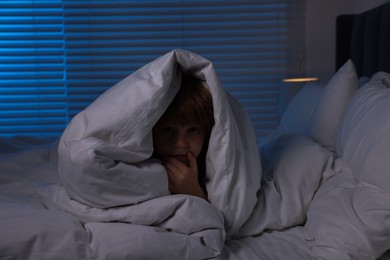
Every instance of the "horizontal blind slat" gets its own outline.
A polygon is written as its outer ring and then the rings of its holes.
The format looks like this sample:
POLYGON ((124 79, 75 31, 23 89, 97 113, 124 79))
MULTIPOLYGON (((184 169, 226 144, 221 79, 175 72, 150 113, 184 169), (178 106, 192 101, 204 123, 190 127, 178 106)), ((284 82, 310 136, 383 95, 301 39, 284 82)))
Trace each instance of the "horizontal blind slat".
POLYGON ((257 134, 269 131, 276 125, 278 120, 277 111, 280 76, 280 69, 287 57, 285 51, 287 44, 287 4, 283 1, 209 1, 205 2, 191 1, 182 2, 165 0, 163 4, 140 1, 121 1, 113 3, 102 1, 95 2, 69 1, 64 1, 65 32, 68 40, 66 44, 67 58, 68 93, 72 94, 72 102, 79 101, 70 106, 70 110, 75 112, 112 85, 150 61, 176 48, 181 48, 196 52, 212 61, 225 88, 235 96, 247 110, 256 127, 260 127, 257 134), (91 93, 93 89, 97 90, 95 94, 91 93), (256 122, 264 120, 268 123, 256 122))
MULTIPOLYGON (((0 94, 1 108, 10 108, 15 109, 10 114, 0 113, 0 123, 17 124, 17 120, 11 121, 13 115, 26 125, 9 127, 19 134, 30 129, 31 134, 38 134, 40 129, 47 129, 51 135, 59 134, 61 130, 72 117, 98 97, 102 93, 128 75, 154 59, 176 48, 186 49, 197 53, 212 61, 224 87, 238 99, 247 111, 253 123, 257 137, 263 136, 275 128, 279 119, 278 106, 281 79, 285 73, 285 68, 289 66, 291 37, 299 31, 292 31, 291 18, 296 25, 303 18, 290 13, 290 2, 282 0, 240 0, 135 1, 121 0, 112 1, 68 0, 19 0, 7 1, 0 1, 0 94), (49 123, 40 122, 39 115, 50 118, 49 123), (55 122, 57 114, 60 119, 62 114, 59 125, 55 122), (37 112, 29 111, 35 107, 37 112)), ((11 134, 10 130, 0 129, 0 134, 11 134)), ((294 50, 295 55, 299 55, 299 51, 294 50)), ((299 14, 299 8, 293 8, 299 14)), ((301 4, 298 0, 294 4, 301 4)))
POLYGON ((3 1, 0 4, 0 135, 8 136, 17 135, 37 135, 58 136, 63 130, 67 123, 67 110, 65 82, 65 65, 63 34, 63 17, 61 0, 35 1, 3 1))

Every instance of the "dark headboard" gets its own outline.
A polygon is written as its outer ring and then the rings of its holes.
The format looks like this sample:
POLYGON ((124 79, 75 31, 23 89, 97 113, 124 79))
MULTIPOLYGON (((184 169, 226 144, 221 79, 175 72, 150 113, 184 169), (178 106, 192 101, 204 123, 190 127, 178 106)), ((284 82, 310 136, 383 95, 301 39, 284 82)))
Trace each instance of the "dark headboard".
POLYGON ((364 76, 370 77, 374 72, 381 71, 390 72, 390 2, 377 7, 359 14, 349 15, 341 15, 337 17, 336 24, 336 70, 342 66, 350 57, 354 63, 359 77, 364 76))

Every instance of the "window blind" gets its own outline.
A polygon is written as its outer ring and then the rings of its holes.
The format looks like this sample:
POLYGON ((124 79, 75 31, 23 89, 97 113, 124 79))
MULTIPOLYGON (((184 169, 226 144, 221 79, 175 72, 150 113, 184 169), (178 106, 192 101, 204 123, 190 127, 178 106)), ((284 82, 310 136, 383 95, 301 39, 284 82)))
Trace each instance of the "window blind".
MULTIPOLYGON (((279 119, 278 105, 281 88, 281 79, 285 77, 288 66, 296 56, 287 55, 292 38, 297 45, 295 30, 290 24, 291 19, 305 19, 292 13, 303 0, 290 1, 284 0, 216 0, 148 1, 118 0, 114 1, 98 0, 73 0, 49 1, 22 1, 35 3, 35 12, 42 14, 47 10, 52 9, 51 15, 41 19, 48 25, 51 18, 56 22, 48 28, 59 28, 64 30, 47 32, 44 38, 48 43, 48 35, 52 36, 56 46, 58 66, 58 83, 44 89, 51 93, 48 89, 58 89, 56 106, 58 114, 57 123, 51 132, 56 135, 72 117, 98 97, 103 92, 137 69, 156 58, 176 48, 186 49, 197 53, 212 61, 223 85, 247 110, 252 121, 258 138, 268 134, 277 126, 279 119)), ((48 80, 41 71, 37 81, 31 83, 30 88, 41 89, 48 80)), ((31 41, 36 45, 43 42, 41 31, 31 41)), ((23 94, 19 91, 9 103, 14 104, 23 94)), ((28 28, 37 27, 37 14, 28 28)), ((41 121, 49 124, 48 116, 42 113, 41 121)), ((53 58, 36 55, 35 59, 49 60, 53 58)), ((23 10, 21 4, 8 9, 23 10)), ((42 69, 42 65, 35 65, 30 70, 42 69)), ((14 75, 23 74, 16 66, 14 75)), ((37 103, 48 97, 39 96, 37 103)), ((52 74, 55 66, 50 66, 52 74)), ((22 124, 17 118, 15 122, 22 124)), ((11 16, 9 10, 6 15, 11 16)), ((7 28, 4 21, 3 27, 7 28)), ((42 25, 39 30, 44 30, 42 25)))
POLYGON ((8 1, 2 0, 0 4, 0 113, 0 135, 4 136, 25 135, 37 135, 58 136, 67 124, 67 106, 65 101, 66 89, 64 63, 65 63, 62 20, 62 8, 60 0, 42 1, 26 1, 12 0, 8 1))

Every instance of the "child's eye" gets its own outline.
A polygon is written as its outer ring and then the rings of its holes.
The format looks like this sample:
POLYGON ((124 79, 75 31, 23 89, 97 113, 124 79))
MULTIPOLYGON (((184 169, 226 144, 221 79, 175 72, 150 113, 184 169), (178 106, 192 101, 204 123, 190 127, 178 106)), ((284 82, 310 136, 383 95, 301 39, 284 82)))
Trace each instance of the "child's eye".
POLYGON ((198 127, 190 127, 188 131, 189 131, 190 134, 195 135, 199 133, 200 133, 201 129, 198 127))
POLYGON ((163 133, 161 134, 168 135, 172 135, 174 133, 174 129, 171 127, 165 127, 163 128, 162 128, 161 132, 163 133))

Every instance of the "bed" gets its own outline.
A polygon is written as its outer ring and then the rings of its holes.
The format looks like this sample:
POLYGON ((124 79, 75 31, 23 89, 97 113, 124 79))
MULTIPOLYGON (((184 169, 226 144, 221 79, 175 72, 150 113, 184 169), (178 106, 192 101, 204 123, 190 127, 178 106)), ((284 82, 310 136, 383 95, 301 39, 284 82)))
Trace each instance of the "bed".
POLYGON ((31 138, 0 138, 0 259, 272 259, 388 259, 390 246, 390 113, 390 64, 389 37, 390 2, 361 14, 340 16, 337 21, 337 57, 336 72, 327 83, 312 82, 304 86, 290 102, 275 132, 261 140, 256 140, 250 121, 241 106, 221 86, 211 62, 196 54, 185 50, 174 50, 144 66, 111 88, 75 117, 58 140, 31 138), (179 86, 182 70, 206 82, 213 97, 215 121, 206 158, 208 201, 192 196, 169 194, 165 171, 160 162, 150 157, 153 152, 151 129, 174 96, 179 86))

